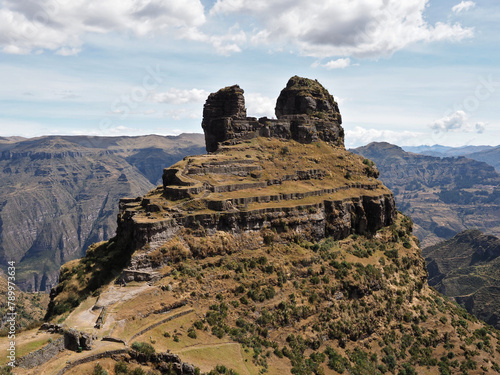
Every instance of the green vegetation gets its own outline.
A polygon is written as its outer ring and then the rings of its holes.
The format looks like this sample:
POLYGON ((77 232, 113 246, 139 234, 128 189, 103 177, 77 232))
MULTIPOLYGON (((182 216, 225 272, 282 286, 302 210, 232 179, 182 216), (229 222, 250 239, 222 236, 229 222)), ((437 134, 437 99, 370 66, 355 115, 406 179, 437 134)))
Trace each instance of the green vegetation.
POLYGON ((102 367, 98 362, 94 367, 92 375, 108 375, 108 372, 102 368, 102 367))
POLYGON ((155 355, 155 350, 153 346, 151 344, 142 342, 136 342, 132 343, 131 348, 136 351, 143 354, 148 358, 150 358, 154 353, 155 355))

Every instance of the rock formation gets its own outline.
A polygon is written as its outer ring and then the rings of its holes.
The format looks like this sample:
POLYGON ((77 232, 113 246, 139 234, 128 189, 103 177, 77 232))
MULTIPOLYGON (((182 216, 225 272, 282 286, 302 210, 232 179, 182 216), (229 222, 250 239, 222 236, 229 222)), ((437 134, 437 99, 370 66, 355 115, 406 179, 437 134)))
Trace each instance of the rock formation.
POLYGON ((339 146, 343 145, 344 135, 341 125, 342 121, 338 106, 334 99, 319 82, 295 76, 290 79, 278 98, 275 111, 277 120, 269 119, 265 117, 258 119, 246 116, 246 111, 243 90, 237 85, 224 88, 215 93, 210 94, 204 106, 202 126, 205 132, 207 152, 216 152, 219 143, 227 141, 234 142, 239 139, 248 139, 260 136, 284 139, 292 139, 302 143, 309 143, 322 140, 339 146))
MULTIPOLYGON (((277 100, 276 110, 277 120, 247 118, 242 89, 237 85, 224 88, 209 96, 204 107, 204 118, 202 124, 205 134, 207 150, 212 154, 189 157, 163 171, 163 187, 142 198, 121 199, 117 238, 125 238, 132 250, 147 246, 152 252, 186 228, 195 229, 201 226, 206 233, 229 232, 238 236, 266 229, 279 233, 292 232, 311 240, 317 240, 329 235, 340 240, 354 233, 362 234, 375 231, 392 223, 396 212, 393 194, 376 180, 378 172, 373 164, 365 164, 363 159, 346 151, 343 144, 343 132, 338 106, 326 89, 316 81, 295 76, 291 78, 277 100)), ((148 274, 161 264, 147 256, 135 254, 122 275, 129 280, 141 280, 138 275, 148 274)))

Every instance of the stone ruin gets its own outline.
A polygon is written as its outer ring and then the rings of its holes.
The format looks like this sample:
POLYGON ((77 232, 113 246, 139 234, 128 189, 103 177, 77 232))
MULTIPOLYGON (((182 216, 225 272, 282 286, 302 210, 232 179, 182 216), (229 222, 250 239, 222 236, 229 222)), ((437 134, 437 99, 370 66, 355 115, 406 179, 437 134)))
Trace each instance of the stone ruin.
POLYGON ((247 117, 243 90, 237 85, 226 87, 214 93, 210 94, 204 106, 202 127, 205 133, 206 146, 207 152, 217 151, 219 143, 226 142, 231 144, 243 139, 249 139, 259 136, 295 140, 301 143, 310 143, 320 140, 339 146, 344 146, 344 132, 341 126, 342 121, 338 106, 333 97, 318 81, 300 77, 294 76, 289 81, 278 97, 275 109, 276 119, 247 117))

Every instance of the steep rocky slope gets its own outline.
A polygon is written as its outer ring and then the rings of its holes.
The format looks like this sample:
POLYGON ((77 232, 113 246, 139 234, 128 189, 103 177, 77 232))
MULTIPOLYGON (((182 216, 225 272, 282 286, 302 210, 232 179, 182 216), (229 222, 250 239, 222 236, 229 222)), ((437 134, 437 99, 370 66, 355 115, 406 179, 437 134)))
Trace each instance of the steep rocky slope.
MULTIPOLYGON (((20 361, 19 373, 83 374, 105 369, 111 374, 150 371, 165 374, 345 374, 484 374, 500 371, 499 334, 427 287, 425 266, 408 218, 396 212, 392 193, 376 179, 378 172, 371 162, 346 151, 341 143, 341 129, 332 106, 321 113, 302 113, 299 104, 290 119, 279 119, 262 127, 251 118, 237 118, 242 132, 210 144, 216 149, 207 155, 187 157, 163 172, 163 185, 138 199, 121 199, 118 231, 114 239, 91 246, 84 258, 67 263, 61 269, 60 284, 53 290, 47 319, 64 324, 61 330, 75 328, 86 349, 83 353, 39 342, 41 350, 20 361), (87 345, 94 334, 92 345, 87 345)), ((308 89, 320 84, 302 78, 307 103, 319 103, 308 89)), ((245 103, 240 96, 234 97, 241 114, 245 103)), ((234 131, 232 115, 223 119, 234 131)), ((219 105, 235 107, 235 101, 219 105)), ((215 138, 207 136, 207 145, 215 138)))
POLYGON ((161 169, 166 161, 173 163, 188 154, 202 152, 203 135, 193 135, 173 137, 150 136, 144 137, 92 137, 78 136, 70 137, 54 136, 31 139, 7 139, 0 143, 0 265, 5 266, 8 261, 15 261, 17 265, 18 286, 25 290, 49 290, 57 281, 57 273, 61 264, 82 256, 86 248, 92 243, 110 238, 116 230, 117 199, 126 196, 139 196, 156 186, 161 179, 161 169))
POLYGON ((449 240, 424 249, 423 254, 427 262, 427 268, 429 272, 429 285, 433 286, 440 292, 454 299, 465 307, 470 312, 490 324, 500 328, 500 290, 499 286, 500 276, 500 239, 491 235, 486 235, 477 230, 470 230, 458 234, 449 240))
POLYGON ((386 143, 372 143, 352 151, 374 161, 380 172, 380 178, 394 193, 398 208, 404 213, 410 216, 416 225, 415 233, 421 242, 423 248, 447 239, 464 230, 476 228, 500 236, 500 175, 488 164, 462 157, 452 158, 441 158, 404 152, 400 147, 386 143))

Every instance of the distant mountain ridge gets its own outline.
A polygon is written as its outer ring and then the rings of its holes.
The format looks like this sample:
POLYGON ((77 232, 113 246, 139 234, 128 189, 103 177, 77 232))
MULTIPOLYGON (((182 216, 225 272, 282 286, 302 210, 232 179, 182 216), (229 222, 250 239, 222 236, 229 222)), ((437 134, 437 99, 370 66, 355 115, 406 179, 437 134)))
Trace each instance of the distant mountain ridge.
POLYGON ((441 157, 448 157, 465 156, 468 158, 485 162, 493 166, 496 170, 500 172, 500 146, 474 146, 452 147, 437 145, 431 146, 404 146, 402 147, 405 151, 410 152, 432 156, 441 157))
POLYGON ((486 163, 462 157, 442 158, 406 152, 400 147, 384 142, 374 142, 366 146, 357 148, 352 151, 374 161, 380 173, 380 178, 394 193, 398 209, 412 218, 416 225, 415 233, 425 247, 450 238, 463 230, 477 228, 495 235, 500 235, 500 175, 494 168, 486 163))
POLYGON ((205 153, 203 134, 183 134, 178 136, 102 137, 78 136, 49 136, 19 140, 10 138, 0 139, 0 263, 3 267, 10 260, 16 261, 18 270, 17 284, 24 290, 48 290, 55 284, 60 264, 82 256, 86 248, 92 243, 108 239, 114 234, 116 227, 117 201, 124 196, 138 196, 155 187, 161 180, 162 169, 189 154, 205 153))

